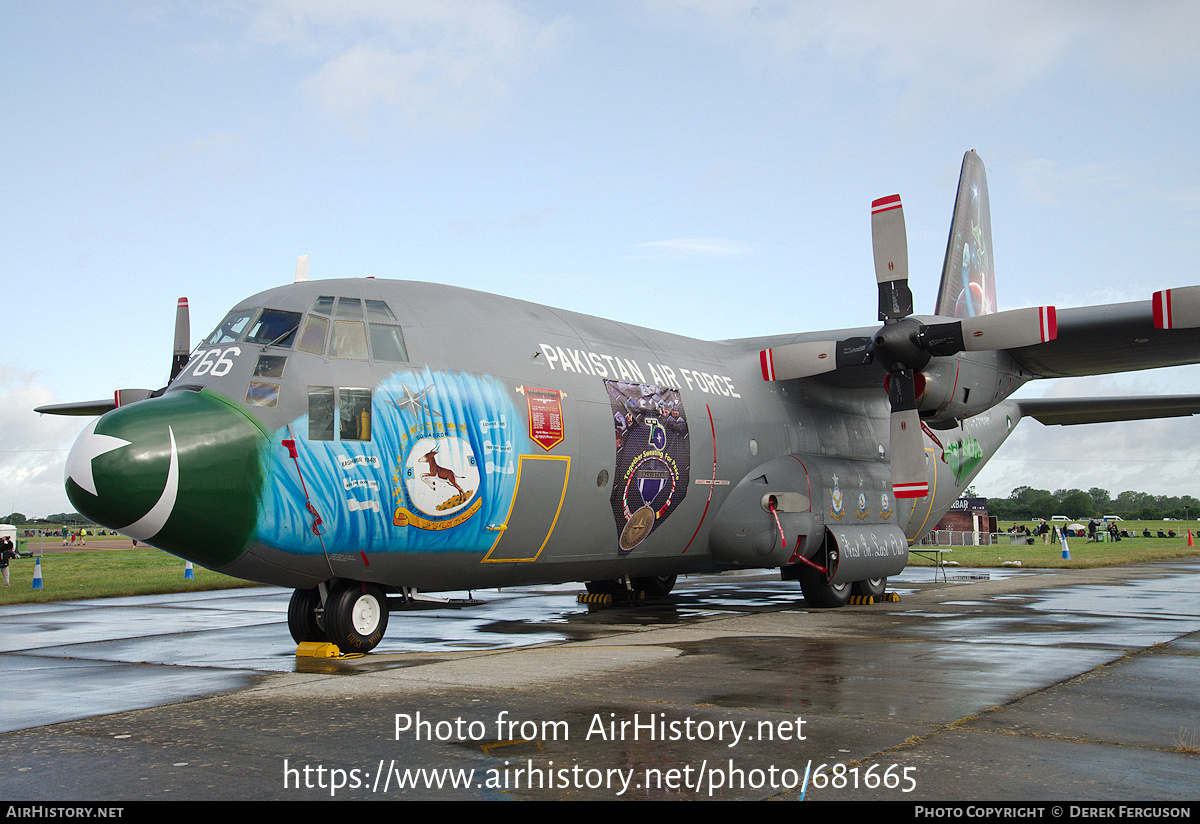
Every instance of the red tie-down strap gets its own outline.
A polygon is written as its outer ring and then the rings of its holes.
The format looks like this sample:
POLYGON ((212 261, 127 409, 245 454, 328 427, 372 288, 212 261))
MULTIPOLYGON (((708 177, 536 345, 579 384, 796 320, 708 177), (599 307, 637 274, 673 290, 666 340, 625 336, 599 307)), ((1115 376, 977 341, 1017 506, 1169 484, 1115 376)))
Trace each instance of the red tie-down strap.
POLYGON ((298 462, 298 454, 294 439, 285 439, 280 442, 288 451, 296 466, 298 476, 300 480, 305 497, 305 503, 307 509, 314 519, 311 529, 315 535, 319 536, 323 535, 323 521, 319 514, 311 502, 298 462))
MULTIPOLYGON (((797 536, 796 547, 788 561, 789 564, 799 561, 828 575, 827 568, 819 565, 799 554, 801 543, 801 536, 797 536)), ((787 542, 786 537, 777 513, 777 502, 774 496, 770 496, 768 506, 776 522, 784 548, 787 546, 787 542)))

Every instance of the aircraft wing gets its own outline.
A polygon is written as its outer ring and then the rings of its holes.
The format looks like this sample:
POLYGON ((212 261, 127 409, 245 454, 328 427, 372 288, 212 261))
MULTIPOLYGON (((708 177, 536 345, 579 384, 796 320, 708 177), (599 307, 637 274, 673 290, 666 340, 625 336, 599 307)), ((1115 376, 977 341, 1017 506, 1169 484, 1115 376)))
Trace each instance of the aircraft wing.
POLYGON ((1057 338, 1047 342, 1008 350, 1008 354, 1027 371, 1044 378, 1083 376, 1189 364, 1200 362, 1200 328, 1162 330, 1155 328, 1151 301, 1057 310, 1057 338))
POLYGON ((1011 399, 1018 404, 1022 415, 1034 418, 1044 425, 1069 425, 1184 416, 1200 414, 1200 395, 1176 395, 1169 396, 1023 399, 1011 399))

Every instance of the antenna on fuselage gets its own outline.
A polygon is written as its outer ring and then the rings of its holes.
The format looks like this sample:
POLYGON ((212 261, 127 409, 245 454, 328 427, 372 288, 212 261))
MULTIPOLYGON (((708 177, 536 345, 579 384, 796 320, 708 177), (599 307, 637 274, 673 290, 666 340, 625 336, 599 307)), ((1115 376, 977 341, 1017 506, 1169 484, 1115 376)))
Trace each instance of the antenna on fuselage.
POLYGON ((296 273, 294 282, 298 283, 307 281, 308 255, 300 255, 297 259, 296 273))

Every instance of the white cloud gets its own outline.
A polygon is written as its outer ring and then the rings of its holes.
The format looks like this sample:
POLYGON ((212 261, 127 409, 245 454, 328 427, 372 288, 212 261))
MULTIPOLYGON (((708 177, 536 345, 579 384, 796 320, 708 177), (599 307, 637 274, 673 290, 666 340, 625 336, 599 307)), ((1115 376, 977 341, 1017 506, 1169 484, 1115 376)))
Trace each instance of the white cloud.
POLYGON ((31 374, 0 366, 0 508, 5 516, 15 510, 29 516, 43 516, 72 509, 64 491, 64 470, 67 453, 77 434, 88 423, 85 418, 39 415, 33 411, 34 407, 56 402, 53 392, 31 374))
POLYGON ((961 106, 965 117, 996 95, 1012 95, 1068 65, 1117 83, 1177 83, 1198 73, 1193 46, 1200 31, 1200 5, 1180 0, 1153 4, 1078 2, 1048 3, 1026 0, 1000 4, 954 0, 901 4, 886 0, 841 0, 821 3, 762 0, 748 5, 723 0, 649 0, 644 5, 646 18, 662 26, 683 27, 737 52, 754 68, 830 71, 840 80, 862 81, 889 93, 899 88, 897 112, 919 105, 961 106))
POLYGON ((272 0, 261 3, 247 31, 251 38, 266 45, 282 45, 319 60, 322 65, 302 82, 301 89, 317 110, 347 130, 364 136, 399 125, 411 130, 468 127, 487 117, 509 94, 510 85, 550 53, 571 26, 564 17, 543 21, 514 4, 496 1, 437 0, 429 2, 378 2, 362 0, 333 3, 272 0))

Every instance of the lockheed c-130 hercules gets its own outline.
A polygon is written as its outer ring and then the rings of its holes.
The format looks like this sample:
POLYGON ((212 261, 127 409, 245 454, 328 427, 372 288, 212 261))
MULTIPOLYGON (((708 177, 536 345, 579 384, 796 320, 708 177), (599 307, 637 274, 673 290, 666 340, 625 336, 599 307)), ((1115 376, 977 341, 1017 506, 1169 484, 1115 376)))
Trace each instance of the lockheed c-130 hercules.
POLYGON ((372 650, 385 633, 390 608, 425 593, 580 580, 594 593, 632 589, 666 595, 679 573, 778 567, 814 607, 841 607, 853 593, 876 596, 906 566, 909 545, 931 530, 1023 416, 1064 424, 1187 415, 1200 411, 1200 396, 1013 400, 1008 397, 1029 379, 1103 373, 1200 362, 1200 286, 1162 292, 1145 302, 1055 311, 1054 306, 997 312, 984 164, 970 151, 964 161, 934 317, 913 316, 900 197, 875 201, 872 222, 881 327, 736 340, 700 341, 459 288, 370 278, 309 281, 298 265, 297 281, 239 302, 190 355, 186 299, 180 299, 172 376, 163 390, 119 390, 111 400, 40 407, 43 412, 100 416, 82 432, 67 458, 66 493, 79 512, 101 524, 213 570, 295 590, 287 618, 296 641, 330 640, 344 650, 372 650))

